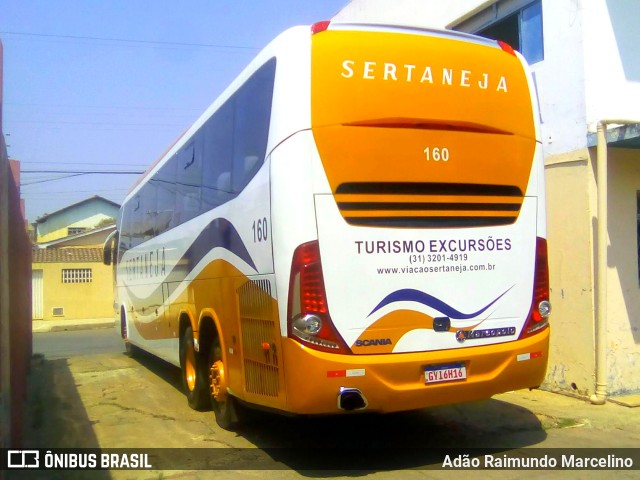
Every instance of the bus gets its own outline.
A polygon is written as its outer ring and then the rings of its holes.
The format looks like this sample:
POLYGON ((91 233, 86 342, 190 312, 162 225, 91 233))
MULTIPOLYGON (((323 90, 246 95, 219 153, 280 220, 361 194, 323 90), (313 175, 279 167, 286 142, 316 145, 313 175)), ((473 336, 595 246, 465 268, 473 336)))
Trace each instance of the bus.
POLYGON ((117 324, 128 351, 141 349, 180 367, 188 403, 193 409, 213 409, 218 425, 231 429, 241 423, 246 407, 303 415, 402 411, 488 398, 503 391, 539 387, 545 376, 549 347, 549 293, 543 160, 534 83, 522 56, 505 43, 460 33, 389 26, 321 22, 311 26, 290 28, 270 43, 129 191, 122 205, 114 239, 105 245, 105 262, 115 262, 117 324))

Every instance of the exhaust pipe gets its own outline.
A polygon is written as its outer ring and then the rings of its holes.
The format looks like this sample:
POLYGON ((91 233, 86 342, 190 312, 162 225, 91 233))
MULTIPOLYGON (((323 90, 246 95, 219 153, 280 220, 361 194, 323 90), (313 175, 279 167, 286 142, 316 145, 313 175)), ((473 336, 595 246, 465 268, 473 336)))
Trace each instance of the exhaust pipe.
POLYGON ((347 411, 351 411, 365 409, 368 405, 367 400, 359 389, 355 388, 340 387, 340 390, 338 396, 338 407, 342 410, 347 411))

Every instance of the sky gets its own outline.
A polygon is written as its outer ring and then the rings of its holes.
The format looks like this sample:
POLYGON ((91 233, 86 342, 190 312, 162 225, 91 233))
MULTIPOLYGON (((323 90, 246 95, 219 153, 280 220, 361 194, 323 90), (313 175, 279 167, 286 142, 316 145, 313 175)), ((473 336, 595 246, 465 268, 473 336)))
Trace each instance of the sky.
POLYGON ((55 0, 1 0, 0 5, 0 38, 4 46, 3 127, 9 158, 21 161, 21 189, 29 222, 96 194, 120 204, 139 175, 109 172, 143 172, 208 106, 267 43, 289 27, 331 19, 349 0, 55 0), (50 170, 71 172, 98 171, 107 173, 70 176, 74 173, 41 173, 50 170))

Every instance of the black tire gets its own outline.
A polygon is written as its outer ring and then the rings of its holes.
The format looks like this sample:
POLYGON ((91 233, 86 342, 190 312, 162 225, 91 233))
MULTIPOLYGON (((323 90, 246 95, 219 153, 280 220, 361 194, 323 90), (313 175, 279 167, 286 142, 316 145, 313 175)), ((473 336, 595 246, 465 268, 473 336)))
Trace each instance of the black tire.
POLYGON ((215 381, 216 371, 213 367, 216 362, 224 366, 223 362, 222 351, 217 336, 213 341, 209 353, 209 358, 210 382, 212 386, 211 405, 215 415, 216 423, 224 430, 234 431, 239 427, 242 422, 243 416, 243 410, 234 396, 226 392, 226 382, 223 382, 222 390, 220 394, 216 395, 216 389, 213 385, 215 381))
POLYGON ((135 358, 138 352, 138 347, 137 347, 129 342, 126 338, 124 342, 125 346, 125 355, 126 355, 131 358, 135 358))
POLYGON ((125 353, 128 357, 133 358, 136 356, 138 349, 135 345, 131 344, 128 338, 128 329, 127 325, 126 318, 124 311, 121 311, 121 334, 124 341, 125 353))
POLYGON ((180 362, 182 374, 182 380, 183 386, 189 405, 192 409, 200 411, 209 409, 211 405, 210 400, 209 379, 208 370, 205 360, 204 362, 201 354, 195 351, 193 333, 191 326, 188 326, 185 331, 180 343, 180 362))

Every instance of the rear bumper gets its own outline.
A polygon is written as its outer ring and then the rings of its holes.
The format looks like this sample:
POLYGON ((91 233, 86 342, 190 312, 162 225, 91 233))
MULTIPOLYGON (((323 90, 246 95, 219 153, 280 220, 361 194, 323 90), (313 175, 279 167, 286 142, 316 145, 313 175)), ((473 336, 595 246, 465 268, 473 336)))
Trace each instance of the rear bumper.
POLYGON ((445 404, 451 404, 484 399, 506 391, 539 386, 544 378, 547 366, 550 329, 546 329, 538 334, 523 340, 488 346, 460 348, 456 350, 395 354, 367 355, 338 355, 316 351, 303 346, 289 338, 283 338, 283 356, 287 366, 285 377, 288 411, 299 414, 328 414, 342 412, 338 407, 338 394, 341 388, 359 389, 367 400, 367 411, 389 412, 410 410, 445 404), (458 363, 464 361, 467 371, 467 380, 425 385, 424 368, 429 365, 458 363))

